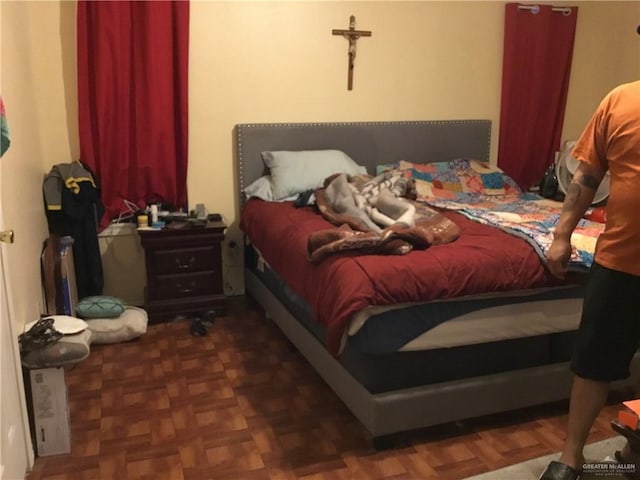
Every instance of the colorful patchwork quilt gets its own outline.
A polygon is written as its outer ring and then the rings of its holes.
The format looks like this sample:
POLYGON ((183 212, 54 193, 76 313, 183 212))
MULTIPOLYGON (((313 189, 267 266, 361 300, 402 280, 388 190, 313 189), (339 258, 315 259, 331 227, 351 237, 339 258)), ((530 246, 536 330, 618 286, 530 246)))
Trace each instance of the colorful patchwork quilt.
MULTIPOLYGON (((449 162, 442 162, 427 164, 415 164, 401 161, 396 167, 415 180, 418 200, 436 208, 457 211, 472 220, 499 228, 504 231, 523 238, 534 248, 543 261, 553 239, 553 231, 558 221, 562 204, 545 199, 537 194, 522 192, 516 182, 498 168, 475 160, 460 159, 449 162)), ((597 239, 605 225, 584 219, 579 222, 572 236, 573 250, 568 267, 573 270, 583 271, 591 266, 597 239)))

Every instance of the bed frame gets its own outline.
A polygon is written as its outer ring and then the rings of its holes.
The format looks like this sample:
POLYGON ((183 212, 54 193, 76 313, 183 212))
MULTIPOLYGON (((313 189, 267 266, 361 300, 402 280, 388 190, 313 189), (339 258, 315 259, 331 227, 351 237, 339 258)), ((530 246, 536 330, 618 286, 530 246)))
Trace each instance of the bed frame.
MULTIPOLYGON (((374 394, 365 389, 306 327, 302 325, 278 298, 251 269, 245 267, 245 289, 263 307, 265 311, 371 434, 376 447, 388 446, 389 434, 565 399, 569 396, 572 377, 567 362, 559 363, 374 394)), ((490 120, 446 120, 440 121, 327 123, 275 124, 240 124, 234 129, 237 184, 241 206, 244 200, 242 192, 245 187, 265 173, 260 155, 262 151, 279 150, 340 149, 373 174, 377 165, 403 160, 425 163, 464 157, 489 162, 491 125, 490 120)), ((636 355, 632 364, 632 376, 614 387, 635 386, 640 378, 640 356, 636 355)))

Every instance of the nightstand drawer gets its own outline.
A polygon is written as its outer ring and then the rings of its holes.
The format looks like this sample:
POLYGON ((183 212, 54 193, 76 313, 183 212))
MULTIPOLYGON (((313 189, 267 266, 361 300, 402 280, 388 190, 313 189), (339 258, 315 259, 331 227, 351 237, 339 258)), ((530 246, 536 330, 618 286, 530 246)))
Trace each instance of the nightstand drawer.
POLYGON ((165 274, 193 272, 217 269, 220 262, 220 250, 219 245, 205 245, 207 246, 173 249, 163 249, 153 252, 154 259, 155 273, 160 275, 165 274))
POLYGON ((160 299, 181 298, 195 296, 202 296, 216 293, 220 291, 221 287, 221 278, 219 272, 211 271, 200 272, 183 275, 160 275, 156 277, 154 288, 154 298, 160 299))

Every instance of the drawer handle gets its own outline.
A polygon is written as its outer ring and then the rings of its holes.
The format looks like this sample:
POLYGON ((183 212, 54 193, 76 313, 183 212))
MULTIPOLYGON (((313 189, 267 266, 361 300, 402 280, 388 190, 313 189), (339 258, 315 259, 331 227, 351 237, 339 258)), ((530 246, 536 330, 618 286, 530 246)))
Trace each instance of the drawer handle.
POLYGON ((178 282, 176 284, 176 288, 178 289, 179 293, 189 293, 194 291, 195 283, 196 282, 191 282, 191 287, 183 287, 182 283, 178 282))
POLYGON ((176 258, 177 267, 180 269, 187 269, 191 267, 195 264, 195 258, 196 257, 192 256, 188 259, 187 263, 181 263, 181 259, 180 258, 176 258))

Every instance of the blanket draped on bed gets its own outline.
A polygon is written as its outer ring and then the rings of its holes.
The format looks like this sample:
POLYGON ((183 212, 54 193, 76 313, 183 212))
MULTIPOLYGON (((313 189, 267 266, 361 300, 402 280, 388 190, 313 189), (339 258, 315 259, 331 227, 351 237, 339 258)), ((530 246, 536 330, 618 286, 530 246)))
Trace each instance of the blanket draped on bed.
POLYGON ((337 174, 326 179, 323 188, 318 189, 315 193, 317 205, 322 216, 338 227, 314 232, 308 238, 307 249, 309 260, 317 264, 333 253, 349 251, 364 254, 384 254, 403 255, 414 249, 424 249, 430 246, 452 242, 459 236, 459 227, 445 216, 421 203, 415 202, 415 190, 413 180, 399 171, 390 171, 377 176, 337 174))
MULTIPOLYGON (((522 192, 515 182, 498 168, 485 163, 467 159, 457 159, 452 161, 427 164, 418 164, 402 161, 389 171, 402 172, 406 178, 411 179, 415 187, 417 201, 428 205, 441 211, 448 210, 459 212, 474 221, 489 225, 521 238, 531 245, 543 263, 546 264, 546 255, 553 239, 553 233, 561 214, 562 204, 545 199, 534 193, 522 192)), ((569 269, 581 272, 588 270, 592 264, 598 237, 604 228, 603 224, 583 219, 578 224, 571 237, 572 253, 568 263, 569 269)))
MULTIPOLYGON (((544 263, 546 263, 546 255, 553 239, 553 232, 560 216, 562 206, 557 202, 553 202, 531 193, 522 193, 517 195, 488 196, 459 194, 456 200, 427 197, 421 199, 438 208, 456 211, 475 221, 493 226, 513 235, 521 237, 531 245, 544 263)), ((604 224, 581 219, 571 236, 572 251, 567 268, 577 271, 587 271, 593 262, 597 240, 604 227, 604 224)))

